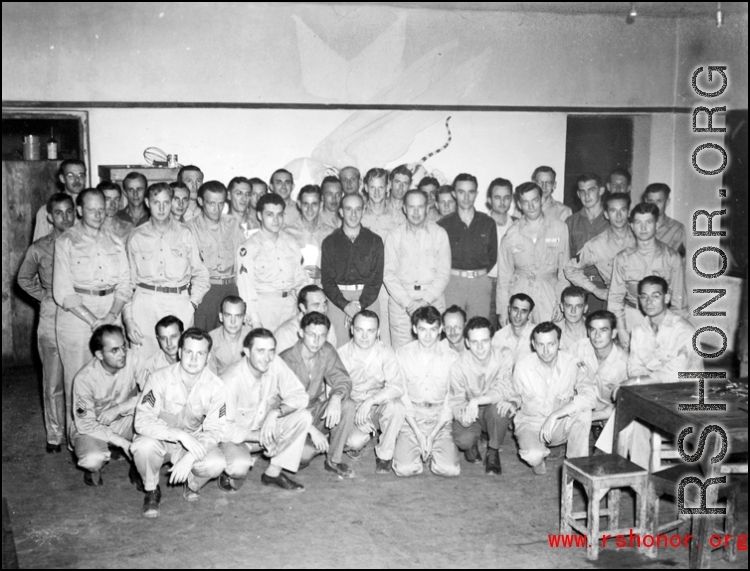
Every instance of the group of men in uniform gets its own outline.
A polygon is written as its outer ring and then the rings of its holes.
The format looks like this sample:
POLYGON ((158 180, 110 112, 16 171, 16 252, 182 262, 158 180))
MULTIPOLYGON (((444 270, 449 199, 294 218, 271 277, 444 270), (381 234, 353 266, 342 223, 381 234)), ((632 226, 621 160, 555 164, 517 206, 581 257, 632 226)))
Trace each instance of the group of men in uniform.
MULTIPOLYGON (((257 178, 205 182, 198 166, 182 167, 176 182, 149 184, 141 173, 130 173, 122 183, 128 206, 119 210, 124 192, 112 181, 87 189, 85 164, 71 159, 61 164, 59 179, 65 190, 52 196, 37 216, 36 237, 18 274, 19 285, 40 302, 39 349, 43 364, 46 452, 59 452, 66 437, 89 486, 101 485, 101 468, 115 456, 132 457, 131 480, 144 493, 143 516, 159 515, 161 465, 171 463, 169 483, 182 484, 186 501, 198 501, 201 487, 213 477, 227 493, 240 489, 260 450, 270 459, 261 482, 292 491, 303 487, 287 476, 325 454, 324 468, 343 479, 354 475, 343 454, 355 459, 374 435, 377 473, 420 474, 425 463, 436 475, 458 476, 460 450, 471 464, 482 462, 479 443, 486 438, 485 472, 501 474, 499 451, 512 424, 522 459, 541 475, 549 447, 568 442, 568 457, 587 456, 590 422, 610 417, 619 385, 673 380, 676 363, 699 367, 692 354, 684 282, 684 228, 663 213, 671 190, 663 183, 648 186, 641 202, 631 209, 630 174, 614 170, 606 186, 596 174, 583 174, 576 183, 583 208, 576 213, 552 198, 557 176, 551 167, 537 167, 531 181, 515 187, 503 177, 493 180, 486 193, 489 215, 475 210, 479 181, 465 172, 443 187, 433 177, 414 182, 410 168, 370 169, 362 180, 354 166, 301 189, 294 200, 294 176, 283 168, 272 173, 269 185, 257 178)), ((644 432, 633 430, 634 459, 644 432)))

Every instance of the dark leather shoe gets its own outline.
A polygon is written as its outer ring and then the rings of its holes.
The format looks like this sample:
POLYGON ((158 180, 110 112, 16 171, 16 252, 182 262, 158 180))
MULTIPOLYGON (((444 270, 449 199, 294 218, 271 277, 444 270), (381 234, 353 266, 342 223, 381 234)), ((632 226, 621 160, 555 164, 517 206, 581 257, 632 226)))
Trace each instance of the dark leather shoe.
POLYGON ((499 450, 488 447, 485 462, 485 473, 488 475, 501 475, 501 465, 499 455, 499 450))
POLYGON ((287 477, 282 471, 277 477, 272 477, 268 476, 264 473, 261 477, 261 482, 265 485, 274 485, 286 490, 296 491, 300 491, 304 490, 304 486, 287 477))
POLYGON ((131 463, 129 471, 129 479, 130 483, 136 487, 137 491, 141 492, 145 492, 143 481, 134 463, 131 463))
POLYGON ((146 518, 156 518, 159 514, 159 506, 161 498, 161 492, 158 484, 156 489, 145 493, 142 511, 142 516, 146 518))
POLYGON ((119 461, 126 457, 121 448, 116 446, 109 446, 110 457, 110 461, 119 461))
POLYGON ((477 443, 470 448, 470 449, 465 451, 465 457, 468 463, 478 464, 482 462, 482 458, 477 443))
POLYGON ((382 460, 376 456, 376 474, 388 474, 392 469, 392 460, 382 460))
POLYGON ((55 444, 47 443, 45 449, 47 454, 56 453, 60 453, 62 449, 61 444, 55 444))
POLYGON ((324 469, 335 474, 341 478, 346 479, 353 478, 354 474, 350 467, 344 463, 334 463, 327 460, 324 463, 324 469))
POLYGON ((233 478, 224 473, 219 476, 217 483, 219 489, 223 491, 228 493, 235 492, 241 487, 244 482, 244 478, 240 479, 233 478))
POLYGON ((85 471, 84 474, 84 483, 88 486, 98 487, 103 485, 103 481, 101 477, 99 472, 93 472, 85 471))

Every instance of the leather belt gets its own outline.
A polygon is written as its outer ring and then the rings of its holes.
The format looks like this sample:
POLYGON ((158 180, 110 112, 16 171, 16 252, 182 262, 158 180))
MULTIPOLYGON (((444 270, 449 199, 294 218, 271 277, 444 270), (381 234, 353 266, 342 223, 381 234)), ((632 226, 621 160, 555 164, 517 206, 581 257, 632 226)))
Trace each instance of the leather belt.
POLYGON ((338 285, 337 287, 342 291, 360 291, 364 289, 364 284, 355 284, 353 285, 338 285))
POLYGON ((278 297, 285 298, 291 295, 292 292, 288 291, 273 291, 271 292, 258 292, 259 297, 260 296, 269 297, 278 297))
POLYGON ((187 284, 181 286, 175 287, 158 286, 142 283, 138 283, 137 286, 143 289, 163 293, 175 294, 179 294, 189 289, 187 284))
POLYGON ((91 290, 82 288, 74 287, 74 292, 81 294, 93 296, 105 296, 110 294, 114 292, 115 288, 111 287, 103 290, 91 290))
POLYGON ((234 284, 236 281, 235 277, 231 277, 227 278, 210 278, 208 282, 212 285, 223 285, 234 284))
POLYGON ((486 269, 478 270, 465 270, 451 269, 451 274, 461 277, 468 278, 475 278, 483 276, 488 274, 488 271, 486 269))
POLYGON ((417 407, 426 408, 433 408, 442 407, 444 403, 432 403, 416 402, 412 402, 413 405, 417 407))

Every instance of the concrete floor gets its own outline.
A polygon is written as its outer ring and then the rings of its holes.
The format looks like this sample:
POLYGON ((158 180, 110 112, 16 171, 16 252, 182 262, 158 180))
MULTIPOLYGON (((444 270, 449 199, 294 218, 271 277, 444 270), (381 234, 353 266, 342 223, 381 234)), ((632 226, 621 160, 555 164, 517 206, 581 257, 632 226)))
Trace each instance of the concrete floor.
MULTIPOLYGON (((181 498, 181 490, 162 485, 161 517, 145 521, 140 515, 142 496, 127 482, 127 461, 113 462, 103 470, 104 487, 86 488, 69 452, 46 455, 38 382, 32 368, 3 371, 2 443, 2 496, 7 499, 19 564, 23 568, 265 567, 346 568, 444 567, 469 568, 687 568, 686 549, 662 549, 657 560, 649 560, 628 549, 606 548, 595 563, 587 561, 584 549, 550 549, 547 535, 558 531, 561 457, 548 462, 548 474, 536 478, 518 458, 514 440, 509 437, 501 454, 503 473, 501 477, 485 477, 483 467, 462 462, 462 475, 456 479, 443 479, 427 473, 409 480, 374 473, 374 452, 370 445, 361 460, 352 463, 357 478, 344 482, 323 470, 321 458, 295 477, 307 487, 300 495, 262 486, 259 480, 266 461, 258 461, 245 487, 239 493, 225 494, 212 481, 204 488, 200 502, 190 505, 181 498)), ((729 564, 715 551, 712 560, 713 568, 748 568, 747 551, 739 553, 736 563, 729 564)), ((745 487, 739 517, 741 532, 747 534, 747 496, 745 487)), ((626 502, 621 513, 631 513, 626 502)))

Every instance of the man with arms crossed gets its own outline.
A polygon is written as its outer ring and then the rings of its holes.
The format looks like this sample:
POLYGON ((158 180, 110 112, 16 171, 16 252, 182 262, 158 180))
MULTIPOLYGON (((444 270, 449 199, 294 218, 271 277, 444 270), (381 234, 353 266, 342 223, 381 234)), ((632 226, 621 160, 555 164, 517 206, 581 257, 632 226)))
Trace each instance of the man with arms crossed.
POLYGON ((327 457, 324 464, 325 469, 343 478, 350 478, 355 475, 342 460, 343 453, 347 438, 354 425, 355 404, 349 397, 352 386, 351 380, 334 347, 325 341, 330 329, 330 322, 326 316, 317 312, 310 312, 302 318, 299 340, 294 346, 281 354, 281 358, 296 375, 305 388, 309 397, 308 409, 312 417, 312 423, 302 455, 301 466, 307 466, 317 454, 327 453, 327 457))
POLYGON ((432 306, 418 308, 411 317, 417 339, 399 349, 397 355, 405 385, 405 392, 402 398, 406 416, 397 439, 393 461, 393 469, 397 476, 407 477, 422 474, 423 462, 428 462, 432 473, 441 476, 458 476, 460 472, 458 453, 451 431, 452 412, 450 406, 450 369, 459 356, 448 345, 440 342, 441 324, 441 313, 432 306))
POLYGON ((395 443, 405 416, 404 406, 400 400, 404 393, 403 379, 395 352, 378 340, 379 320, 377 314, 368 310, 361 310, 352 320, 352 340, 340 348, 339 355, 352 380, 352 390, 351 397, 356 404, 355 426, 347 439, 346 448, 353 459, 359 458, 361 452, 373 433, 381 432, 378 444, 375 448, 376 458, 376 473, 385 474, 391 471, 395 443))
POLYGON ((240 489, 254 462, 251 453, 263 450, 270 462, 260 481, 265 485, 273 485, 290 491, 302 491, 304 486, 289 478, 282 470, 297 472, 312 418, 307 408, 309 399, 307 393, 297 377, 281 358, 276 356, 276 344, 272 332, 259 328, 251 331, 244 340, 243 359, 228 370, 222 378, 226 387, 227 403, 227 429, 220 447, 226 459, 226 471, 219 480, 219 488, 228 492, 240 489))

